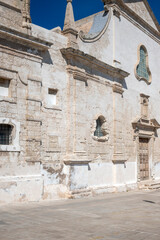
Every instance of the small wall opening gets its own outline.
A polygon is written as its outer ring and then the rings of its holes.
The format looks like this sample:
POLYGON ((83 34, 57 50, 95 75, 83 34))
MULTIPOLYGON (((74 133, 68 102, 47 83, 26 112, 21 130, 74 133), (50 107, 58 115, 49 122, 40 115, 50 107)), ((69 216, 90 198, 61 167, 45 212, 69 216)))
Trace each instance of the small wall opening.
POLYGON ((99 117, 96 121, 96 129, 94 133, 94 136, 100 137, 104 136, 104 132, 103 134, 102 129, 103 122, 101 118, 99 117))
POLYGON ((47 101, 50 105, 56 105, 57 103, 57 94, 58 90, 57 89, 53 89, 49 88, 48 90, 48 94, 47 101))
POLYGON ((12 132, 13 126, 8 124, 0 124, 0 145, 11 145, 12 143, 12 132))
POLYGON ((6 79, 0 78, 0 96, 7 97, 11 96, 10 95, 9 87, 10 85, 10 80, 6 79))

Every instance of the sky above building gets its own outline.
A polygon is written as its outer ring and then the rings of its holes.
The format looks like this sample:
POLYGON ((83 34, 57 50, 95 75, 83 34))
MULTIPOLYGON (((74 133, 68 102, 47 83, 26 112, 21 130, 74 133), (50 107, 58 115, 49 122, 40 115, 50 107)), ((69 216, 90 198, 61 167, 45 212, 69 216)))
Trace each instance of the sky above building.
MULTIPOLYGON (((65 12, 67 0, 37 0, 31 0, 31 12, 32 22, 37 25, 41 26, 45 28, 50 29, 60 26, 62 28, 63 28, 65 12)), ((74 10, 75 20, 78 20, 85 17, 100 11, 103 10, 103 4, 101 0, 73 0, 73 6, 74 10)), ((160 23, 160 0, 148 0, 149 3, 159 23, 160 23)))

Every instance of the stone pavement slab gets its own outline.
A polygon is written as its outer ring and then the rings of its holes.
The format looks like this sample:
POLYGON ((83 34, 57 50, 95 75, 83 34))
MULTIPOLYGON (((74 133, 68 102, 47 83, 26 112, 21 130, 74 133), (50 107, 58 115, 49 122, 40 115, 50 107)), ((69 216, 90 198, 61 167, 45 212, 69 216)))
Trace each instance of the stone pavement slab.
POLYGON ((124 193, 110 194, 91 198, 72 200, 64 200, 51 202, 29 203, 0 206, 0 240, 51 240, 55 239, 74 240, 122 240, 160 240, 160 190, 156 191, 144 192, 141 191, 124 193))

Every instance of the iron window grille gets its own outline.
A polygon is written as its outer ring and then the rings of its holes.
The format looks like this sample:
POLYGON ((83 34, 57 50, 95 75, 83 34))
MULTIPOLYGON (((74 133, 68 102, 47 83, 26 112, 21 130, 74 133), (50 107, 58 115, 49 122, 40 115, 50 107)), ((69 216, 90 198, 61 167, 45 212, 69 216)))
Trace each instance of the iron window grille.
POLYGON ((8 124, 0 124, 0 145, 10 145, 12 141, 12 135, 11 137, 12 130, 12 126, 8 124))

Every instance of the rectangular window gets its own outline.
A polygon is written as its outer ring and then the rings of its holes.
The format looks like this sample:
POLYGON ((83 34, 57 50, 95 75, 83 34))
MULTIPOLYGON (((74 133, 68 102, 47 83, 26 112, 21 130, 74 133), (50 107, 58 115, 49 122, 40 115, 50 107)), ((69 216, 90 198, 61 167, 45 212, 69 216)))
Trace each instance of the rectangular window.
POLYGON ((49 88, 48 91, 47 103, 50 105, 56 105, 57 103, 57 94, 58 90, 57 89, 53 89, 49 88))
POLYGON ((10 97, 10 93, 9 88, 10 84, 10 80, 6 79, 4 79, 0 78, 0 96, 6 97, 10 97))
POLYGON ((11 143, 12 138, 11 140, 11 138, 12 126, 7 124, 0 124, 0 145, 10 145, 11 143))

